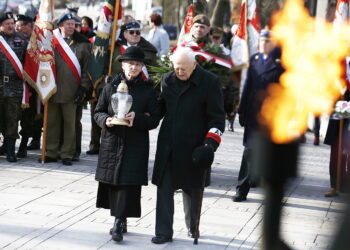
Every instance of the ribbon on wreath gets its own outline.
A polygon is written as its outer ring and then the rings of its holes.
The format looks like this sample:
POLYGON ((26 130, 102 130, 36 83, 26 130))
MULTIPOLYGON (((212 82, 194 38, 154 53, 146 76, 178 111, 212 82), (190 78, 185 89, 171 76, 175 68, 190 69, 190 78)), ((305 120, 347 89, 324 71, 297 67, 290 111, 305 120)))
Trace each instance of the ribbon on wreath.
MULTIPOLYGON (((210 61, 214 63, 227 68, 230 69, 233 67, 233 64, 231 60, 226 60, 224 59, 207 52, 204 51, 199 48, 201 48, 205 45, 203 44, 198 44, 194 42, 186 42, 179 45, 182 47, 187 47, 191 48, 196 56, 199 56, 199 60, 202 61, 206 61, 204 60, 210 61)), ((176 48, 175 47, 172 51, 172 52, 176 50, 176 48)))

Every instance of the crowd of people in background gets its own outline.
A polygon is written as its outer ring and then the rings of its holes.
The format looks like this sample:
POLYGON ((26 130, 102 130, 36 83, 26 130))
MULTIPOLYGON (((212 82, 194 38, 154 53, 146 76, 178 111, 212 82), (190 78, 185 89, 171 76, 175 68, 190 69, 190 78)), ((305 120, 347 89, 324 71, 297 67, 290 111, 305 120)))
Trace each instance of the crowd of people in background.
MULTIPOLYGON (((109 209, 116 220, 110 232, 114 241, 121 241, 127 229, 127 217, 141 217, 141 186, 148 183, 147 177, 149 150, 149 138, 148 131, 157 127, 161 119, 164 118, 159 134, 155 164, 152 181, 157 187, 156 235, 151 242, 158 244, 172 241, 173 234, 174 190, 183 189, 185 219, 189 237, 194 238, 200 236, 196 230, 197 206, 201 192, 210 182, 210 167, 227 119, 229 131, 234 131, 234 120, 238 112, 240 125, 244 127, 244 151, 238 178, 237 192, 232 201, 241 202, 246 200, 250 187, 256 185, 251 178, 251 137, 259 128, 257 118, 263 98, 260 94, 273 82, 278 82, 283 69, 280 63, 281 51, 272 41, 268 29, 260 33, 259 52, 252 56, 240 103, 240 76, 230 69, 216 64, 211 72, 199 66, 198 60, 189 48, 177 48, 171 58, 173 69, 164 75, 158 88, 153 88, 152 76, 148 71, 148 66, 158 67, 158 60, 170 53, 169 34, 163 29, 161 15, 154 13, 149 16, 150 29, 146 38, 141 35, 141 24, 130 15, 124 16, 120 35, 113 53, 111 75, 105 74, 106 78, 95 87, 88 76, 87 67, 95 36, 94 23, 88 16, 78 17, 77 9, 69 8, 55 22, 54 35, 58 41, 55 50, 57 92, 48 101, 48 113, 45 163, 61 161, 68 166, 79 160, 82 152, 82 126, 81 122, 84 106, 90 102, 91 120, 90 143, 86 154, 99 156, 95 180, 99 182, 97 200, 97 207, 109 209), (113 126, 112 121, 111 95, 115 93, 121 81, 125 81, 130 93, 134 99, 133 105, 126 118, 130 126, 113 126), (82 74, 77 78, 59 49, 62 44, 66 46, 79 65, 82 74)), ((18 158, 27 158, 27 151, 40 149, 42 126, 42 105, 34 89, 29 86, 29 104, 21 103, 24 92, 23 79, 16 71, 13 64, 4 50, 0 50, 0 131, 4 139, 0 151, 0 155, 6 155, 7 162, 16 162, 18 158), (16 154, 15 147, 19 134, 21 140, 16 154), (19 121, 21 129, 18 134, 19 121)), ((220 48, 220 58, 230 60, 232 42, 236 26, 212 27, 207 16, 200 14, 193 18, 189 43, 193 42, 204 47, 210 45, 220 48)), ((22 64, 35 21, 32 17, 5 12, 0 15, 0 36, 22 64)), ((336 137, 332 136, 325 141, 332 146, 330 171, 332 188, 324 195, 331 197, 336 195, 334 171, 338 153, 336 137)), ((314 145, 319 145, 319 125, 317 121, 314 145)))

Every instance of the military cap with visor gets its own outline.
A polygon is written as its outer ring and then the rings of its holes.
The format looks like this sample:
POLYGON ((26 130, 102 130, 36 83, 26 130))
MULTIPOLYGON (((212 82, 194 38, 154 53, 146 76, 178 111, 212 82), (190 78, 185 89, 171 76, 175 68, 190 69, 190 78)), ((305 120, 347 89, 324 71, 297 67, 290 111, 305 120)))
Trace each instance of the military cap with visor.
POLYGON ((70 13, 65 13, 67 14, 64 14, 60 17, 59 17, 57 21, 57 25, 59 25, 63 22, 67 20, 76 20, 74 16, 70 13))
POLYGON ((124 30, 141 30, 141 27, 139 23, 135 21, 133 21, 128 23, 127 23, 122 26, 121 29, 124 30))

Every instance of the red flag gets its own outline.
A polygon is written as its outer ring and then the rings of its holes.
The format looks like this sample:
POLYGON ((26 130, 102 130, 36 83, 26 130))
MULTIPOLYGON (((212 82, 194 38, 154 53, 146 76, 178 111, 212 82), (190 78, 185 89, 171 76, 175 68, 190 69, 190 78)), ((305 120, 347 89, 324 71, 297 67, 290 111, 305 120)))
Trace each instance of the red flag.
POLYGON ((190 33, 191 28, 193 23, 194 11, 194 7, 192 3, 188 8, 187 14, 185 20, 185 21, 181 29, 181 31, 178 38, 178 44, 182 44, 181 43, 186 40, 189 40, 187 39, 190 33))
POLYGON ((232 61, 235 69, 240 69, 248 66, 249 62, 249 57, 254 54, 258 52, 258 41, 260 29, 259 20, 255 0, 243 0, 241 7, 240 20, 238 28, 235 34, 234 40, 232 45, 231 54, 232 61))
POLYGON ((23 75, 26 81, 36 90, 42 101, 44 103, 56 92, 54 52, 53 43, 53 32, 52 34, 53 26, 52 20, 53 16, 53 0, 42 0, 40 6, 38 14, 26 53, 23 75))

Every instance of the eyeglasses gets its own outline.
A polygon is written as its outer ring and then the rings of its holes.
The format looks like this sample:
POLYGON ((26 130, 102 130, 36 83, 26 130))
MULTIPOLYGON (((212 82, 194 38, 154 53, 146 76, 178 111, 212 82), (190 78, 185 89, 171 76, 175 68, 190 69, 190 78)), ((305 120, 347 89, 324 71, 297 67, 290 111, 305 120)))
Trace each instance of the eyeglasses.
POLYGON ((133 34, 140 35, 140 31, 136 30, 130 30, 127 32, 131 35, 135 35, 133 34))
POLYGON ((216 40, 221 39, 221 36, 212 36, 212 38, 216 40))

